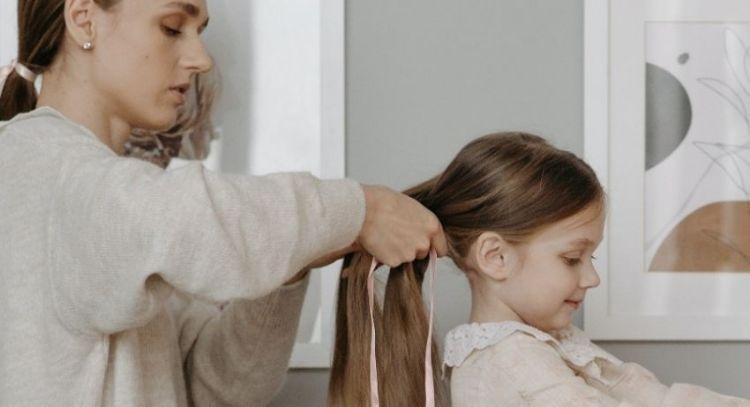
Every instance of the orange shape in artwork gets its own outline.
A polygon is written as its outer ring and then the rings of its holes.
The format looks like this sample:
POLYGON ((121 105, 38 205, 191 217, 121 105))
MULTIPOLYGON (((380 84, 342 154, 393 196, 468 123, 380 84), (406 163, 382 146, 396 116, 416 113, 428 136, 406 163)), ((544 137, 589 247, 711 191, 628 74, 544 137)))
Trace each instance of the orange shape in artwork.
POLYGON ((742 201, 727 201, 709 204, 693 212, 681 221, 661 244, 649 267, 649 271, 673 271, 677 272, 714 271, 750 271, 750 202, 742 201))

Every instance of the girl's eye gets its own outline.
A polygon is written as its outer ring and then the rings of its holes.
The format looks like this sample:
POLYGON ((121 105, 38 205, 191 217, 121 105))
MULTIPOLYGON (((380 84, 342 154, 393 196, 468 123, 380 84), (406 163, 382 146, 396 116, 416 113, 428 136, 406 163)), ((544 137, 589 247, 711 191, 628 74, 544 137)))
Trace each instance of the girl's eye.
POLYGON ((178 36, 182 33, 179 30, 171 28, 167 26, 163 25, 162 28, 163 31, 167 36, 174 37, 178 36))
POLYGON ((564 260, 566 264, 570 266, 574 266, 580 263, 582 259, 578 258, 572 258, 564 257, 564 260))

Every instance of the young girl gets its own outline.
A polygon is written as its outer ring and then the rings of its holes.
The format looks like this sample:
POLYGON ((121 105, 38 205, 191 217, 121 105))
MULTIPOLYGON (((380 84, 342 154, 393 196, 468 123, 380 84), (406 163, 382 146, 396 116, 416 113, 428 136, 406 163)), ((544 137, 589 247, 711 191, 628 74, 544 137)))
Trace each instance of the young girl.
MULTIPOLYGON (((591 343, 581 332, 571 325, 571 316, 584 300, 587 290, 600 284, 591 256, 602 238, 606 198, 593 170, 571 153, 557 149, 538 137, 517 132, 484 136, 465 146, 442 174, 405 192, 435 212, 443 225, 449 244, 449 255, 468 278, 472 292, 471 323, 457 327, 446 336, 444 364, 451 368, 451 398, 453 407, 511 406, 560 407, 605 406, 677 407, 702 406, 750 406, 747 401, 716 394, 700 387, 687 385, 665 386, 640 365, 625 363, 591 343)), ((425 406, 423 350, 428 327, 421 295, 421 284, 426 267, 423 261, 412 267, 401 267, 390 271, 381 313, 375 312, 379 398, 383 406, 425 406)), ((369 405, 368 347, 370 338, 368 312, 362 298, 367 294, 362 271, 370 266, 366 256, 350 255, 340 285, 335 353, 329 395, 331 406, 369 405)), ((435 386, 436 405, 448 405, 441 387, 435 386)))
POLYGON ((220 175, 206 170, 198 163, 170 172, 149 163, 122 155, 133 128, 157 130, 172 127, 194 76, 211 70, 212 63, 199 36, 208 23, 206 0, 18 0, 18 59, 0 70, 0 372, 0 406, 111 406, 266 405, 280 387, 291 351, 305 288, 306 269, 332 260, 355 242, 391 266, 425 255, 431 245, 444 252, 442 233, 436 218, 414 200, 381 187, 361 186, 352 180, 319 180, 307 174, 278 174, 262 177, 220 175), (34 80, 43 74, 42 89, 37 96, 34 80))

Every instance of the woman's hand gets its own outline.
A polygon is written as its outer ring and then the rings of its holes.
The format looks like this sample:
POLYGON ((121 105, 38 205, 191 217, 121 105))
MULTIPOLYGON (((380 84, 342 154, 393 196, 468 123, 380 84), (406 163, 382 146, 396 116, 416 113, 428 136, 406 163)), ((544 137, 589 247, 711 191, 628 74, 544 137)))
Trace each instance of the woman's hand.
POLYGON ((391 267, 426 257, 430 249, 434 248, 439 256, 447 255, 447 243, 440 223, 435 215, 415 200, 405 195, 381 186, 375 186, 363 185, 366 204, 366 211, 365 220, 357 241, 363 249, 374 256, 378 261, 391 267))
POLYGON ((436 216, 414 199, 385 187, 363 185, 366 204, 366 213, 364 223, 356 242, 340 250, 325 255, 315 260, 285 283, 289 285, 304 279, 311 269, 324 267, 352 252, 364 249, 380 262, 391 267, 426 257, 433 247, 439 256, 447 255, 447 243, 441 226, 436 216))

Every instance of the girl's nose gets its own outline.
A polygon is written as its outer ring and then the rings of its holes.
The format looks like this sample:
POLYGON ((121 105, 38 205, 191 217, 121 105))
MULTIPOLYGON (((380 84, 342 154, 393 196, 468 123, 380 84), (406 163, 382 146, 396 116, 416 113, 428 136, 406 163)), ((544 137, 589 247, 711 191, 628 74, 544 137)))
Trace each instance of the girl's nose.
POLYGON ((586 289, 595 287, 600 284, 600 278, 593 264, 589 263, 587 267, 583 271, 579 284, 581 288, 586 288, 586 289))

